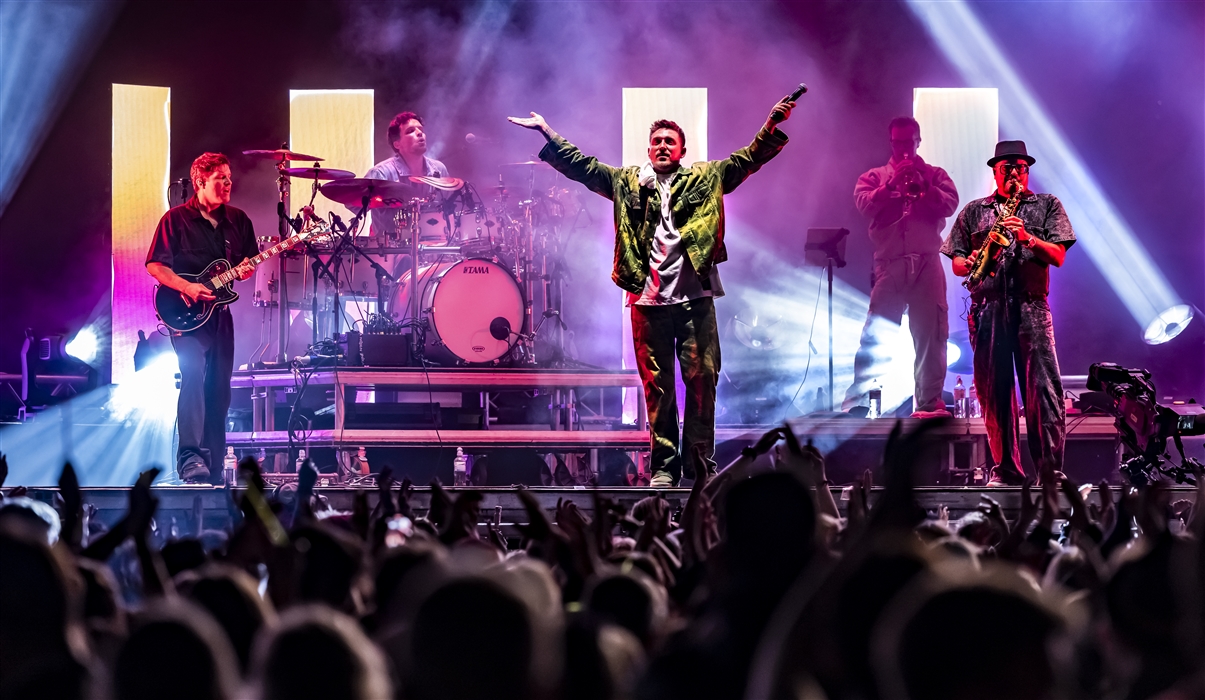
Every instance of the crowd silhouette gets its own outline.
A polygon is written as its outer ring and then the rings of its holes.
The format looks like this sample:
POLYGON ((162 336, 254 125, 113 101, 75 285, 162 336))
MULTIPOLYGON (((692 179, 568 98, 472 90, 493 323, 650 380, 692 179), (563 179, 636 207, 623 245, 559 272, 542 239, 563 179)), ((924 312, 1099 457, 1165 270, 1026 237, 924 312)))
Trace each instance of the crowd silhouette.
MULTIPOLYGON (((71 464, 65 465, 53 507, 11 487, 0 501, 0 698, 230 699, 605 700, 631 699, 1024 700, 1095 698, 1182 700, 1205 698, 1205 486, 1191 499, 1175 500, 1163 483, 1139 489, 1098 484, 1094 496, 1065 477, 1023 486, 1019 511, 1011 521, 992 498, 953 522, 945 509, 926 513, 913 490, 916 458, 933 446, 930 421, 909 435, 893 432, 884 457, 881 489, 867 476, 846 488, 847 504, 839 508, 820 453, 783 428, 771 430, 740 458, 708 479, 698 450, 699 475, 681 512, 654 495, 626 510, 597 492, 589 514, 567 500, 547 512, 529 491, 519 490, 528 517, 509 534, 481 521, 481 492, 433 487, 430 509, 418 513, 411 505, 412 484, 382 468, 376 493, 359 492, 351 512, 333 512, 314 497, 315 471, 307 464, 290 499, 266 488, 255 459, 244 459, 226 528, 206 530, 199 505, 192 523, 174 530, 156 519, 155 468, 143 473, 132 488, 125 517, 106 528, 83 498, 71 464)), ((0 487, 8 467, 0 455, 0 487)))

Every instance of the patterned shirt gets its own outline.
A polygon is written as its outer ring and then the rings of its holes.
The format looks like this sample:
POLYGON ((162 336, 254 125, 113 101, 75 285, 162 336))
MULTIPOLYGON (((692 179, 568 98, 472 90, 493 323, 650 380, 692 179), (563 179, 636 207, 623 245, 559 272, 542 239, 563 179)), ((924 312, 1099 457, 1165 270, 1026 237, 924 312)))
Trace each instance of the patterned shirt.
MULTIPOLYGON (((1002 259, 1001 267, 994 277, 986 277, 970 291, 974 300, 1007 296, 1017 298, 1045 297, 1049 290, 1049 265, 1035 257, 1035 252, 1017 243, 1010 231, 1005 236, 1013 240, 1002 259)), ((942 247, 941 252, 951 258, 968 256, 982 245, 987 233, 995 223, 1005 199, 996 193, 988 197, 971 201, 963 208, 942 247)), ((1054 195, 1026 192, 1015 215, 1024 222, 1025 229, 1030 235, 1047 242, 1061 244, 1068 248, 1075 243, 1076 237, 1062 204, 1054 195)))

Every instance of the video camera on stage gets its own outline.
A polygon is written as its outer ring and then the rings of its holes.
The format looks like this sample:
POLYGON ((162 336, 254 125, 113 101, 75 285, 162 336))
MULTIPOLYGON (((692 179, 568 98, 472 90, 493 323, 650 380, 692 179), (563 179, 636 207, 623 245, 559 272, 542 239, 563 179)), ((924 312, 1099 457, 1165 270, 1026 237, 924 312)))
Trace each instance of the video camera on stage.
POLYGON ((1192 467, 1202 468, 1201 462, 1185 455, 1182 436, 1205 435, 1205 408, 1196 403, 1165 405, 1156 402, 1156 391, 1149 371, 1125 368, 1113 363, 1095 363, 1089 368, 1088 389, 1106 393, 1113 401, 1112 410, 1121 439, 1130 457, 1121 464, 1120 469, 1135 486, 1144 486, 1161 474, 1173 479, 1178 483, 1195 484, 1192 467), (1180 457, 1180 464, 1173 464, 1165 448, 1168 438, 1173 440, 1180 457))

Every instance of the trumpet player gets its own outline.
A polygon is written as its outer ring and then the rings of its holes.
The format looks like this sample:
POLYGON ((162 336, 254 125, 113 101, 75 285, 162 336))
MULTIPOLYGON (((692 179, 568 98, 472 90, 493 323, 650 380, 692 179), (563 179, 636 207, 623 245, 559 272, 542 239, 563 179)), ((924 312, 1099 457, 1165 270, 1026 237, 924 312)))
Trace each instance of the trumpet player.
POLYGON ((1060 267, 1076 237, 1063 206, 1054 195, 1034 193, 1028 189, 1030 167, 1036 162, 1022 141, 1000 141, 987 165, 993 169, 996 188, 991 196, 969 202, 960 213, 940 252, 951 258, 954 275, 966 278, 972 302, 967 316, 970 340, 973 350, 974 381, 983 413, 994 463, 988 486, 1020 485, 1028 478, 1020 460, 1016 385, 1022 389, 1029 450, 1040 480, 1054 478, 1063 463, 1065 432, 1065 407, 1048 299, 1050 267, 1060 267))
POLYGON ((942 168, 929 165, 916 153, 921 140, 919 124, 912 117, 898 117, 889 123, 891 157, 886 165, 872 169, 859 177, 853 196, 859 212, 871 219, 868 231, 874 249, 873 278, 868 315, 855 360, 855 376, 842 404, 843 411, 864 403, 871 385, 883 372, 884 362, 875 362, 883 320, 898 327, 907 308, 915 352, 913 417, 949 416, 941 396, 946 372, 946 346, 948 335, 948 305, 946 299, 946 279, 938 251, 946 221, 957 209, 959 197, 952 179, 942 168))

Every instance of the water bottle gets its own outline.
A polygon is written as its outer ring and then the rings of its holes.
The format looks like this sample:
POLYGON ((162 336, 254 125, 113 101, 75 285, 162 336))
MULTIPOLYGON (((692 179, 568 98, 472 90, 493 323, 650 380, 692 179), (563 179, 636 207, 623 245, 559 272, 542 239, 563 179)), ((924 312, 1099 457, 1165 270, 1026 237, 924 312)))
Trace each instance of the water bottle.
POLYGON ((357 448, 357 454, 355 464, 357 470, 360 475, 366 475, 370 473, 370 468, 366 454, 366 448, 362 446, 357 448))
POLYGON ((882 406, 881 389, 877 380, 869 392, 869 409, 867 417, 873 419, 881 417, 882 406))
POLYGON ((975 386, 972 384, 969 391, 969 395, 967 401, 967 417, 974 418, 980 418, 982 414, 980 405, 977 398, 977 394, 975 386))
POLYGON ((956 377, 956 383, 953 389, 954 407, 955 407, 954 414, 957 418, 967 418, 966 401, 966 390, 960 375, 956 377))
POLYGON ((233 446, 228 446, 223 461, 223 479, 226 486, 231 487, 235 485, 237 480, 237 459, 235 455, 233 446))
POLYGON ((456 454, 454 461, 454 486, 467 486, 467 464, 468 460, 461 447, 457 447, 456 454))
POLYGON ((305 449, 298 449, 298 456, 295 463, 295 473, 300 473, 304 464, 306 460, 306 453, 305 449))

